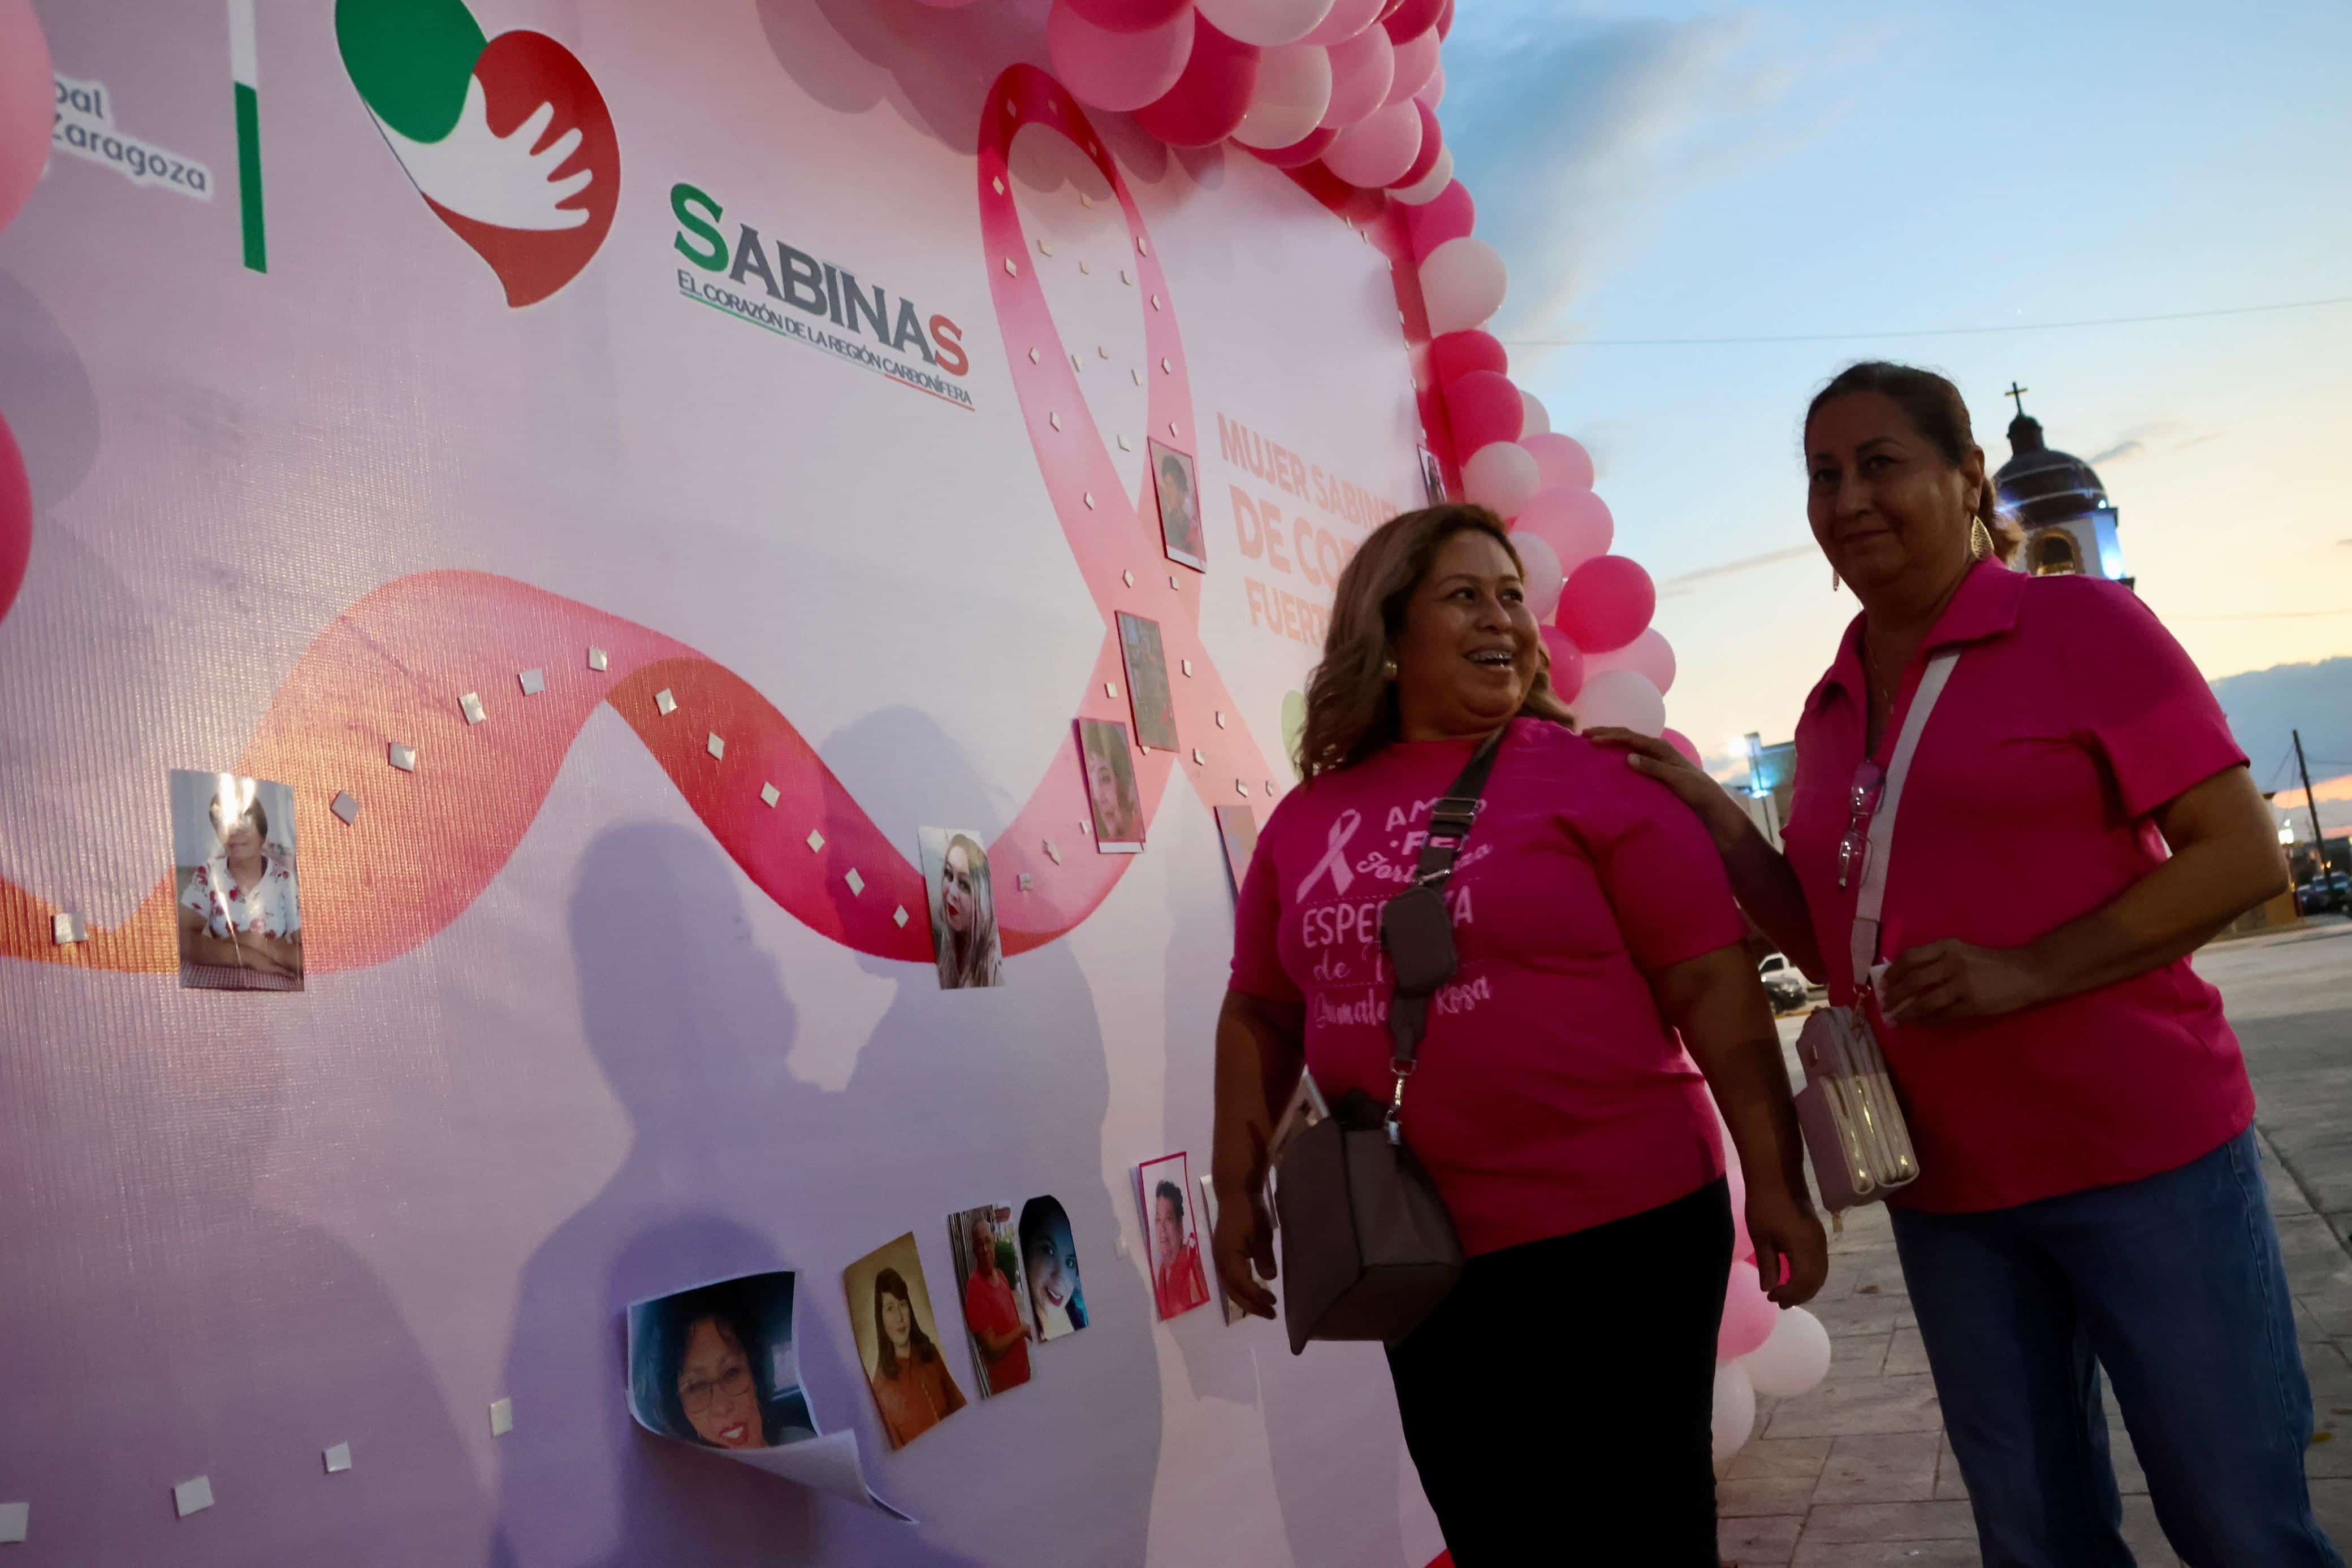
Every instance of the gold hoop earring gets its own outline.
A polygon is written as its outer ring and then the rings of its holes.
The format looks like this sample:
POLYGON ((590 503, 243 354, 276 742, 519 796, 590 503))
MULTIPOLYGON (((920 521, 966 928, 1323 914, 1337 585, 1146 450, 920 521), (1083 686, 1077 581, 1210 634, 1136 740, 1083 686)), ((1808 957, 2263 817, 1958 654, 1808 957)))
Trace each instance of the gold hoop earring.
POLYGON ((1994 539, 1983 518, 1979 517, 1972 520, 1970 534, 1970 551, 1972 559, 1980 561, 1993 556, 1996 548, 1994 539))
POLYGON ((1399 675, 1399 667, 1392 655, 1384 659, 1381 670, 1382 678, 1389 681, 1394 681, 1399 675))

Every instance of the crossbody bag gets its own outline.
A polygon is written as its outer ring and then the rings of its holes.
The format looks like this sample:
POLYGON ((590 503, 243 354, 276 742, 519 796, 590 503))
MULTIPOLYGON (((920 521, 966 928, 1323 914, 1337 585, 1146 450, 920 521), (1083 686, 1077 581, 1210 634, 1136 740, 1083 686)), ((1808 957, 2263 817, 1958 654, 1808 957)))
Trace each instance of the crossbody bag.
POLYGON ((1833 1214, 1883 1198, 1918 1177, 1919 1166, 1886 1063, 1861 998, 1874 983, 1893 834, 1901 794, 1925 727, 1959 655, 1955 649, 1937 655, 1926 667, 1895 747, 1867 834, 1850 948, 1855 1006, 1822 1008, 1807 1018, 1796 1047, 1807 1082, 1795 1097, 1799 1121, 1824 1207, 1833 1214))
POLYGON ((1475 820, 1505 733, 1500 729, 1485 742, 1434 808, 1412 883, 1382 904, 1380 936, 1394 980, 1387 1015, 1394 1087, 1386 1109, 1359 1090, 1339 1101, 1329 1116, 1293 1136, 1279 1155, 1275 1192, 1281 1243, 1286 1327, 1294 1355, 1312 1340, 1401 1342, 1453 1290, 1465 1260, 1459 1239, 1434 1184, 1403 1140, 1401 1113, 1408 1082, 1415 1071, 1432 999, 1457 971, 1458 955, 1443 892, 1475 820))

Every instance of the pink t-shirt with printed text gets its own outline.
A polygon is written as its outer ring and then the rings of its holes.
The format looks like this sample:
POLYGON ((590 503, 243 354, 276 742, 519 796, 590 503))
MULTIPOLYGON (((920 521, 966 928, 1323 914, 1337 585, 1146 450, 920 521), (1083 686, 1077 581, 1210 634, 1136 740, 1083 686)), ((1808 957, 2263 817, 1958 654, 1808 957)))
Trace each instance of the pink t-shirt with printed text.
MULTIPOLYGON (((1515 720, 1446 892, 1460 961, 1454 981, 1437 995, 1403 1107, 1405 1139, 1433 1178, 1470 1255, 1570 1233, 1675 1201, 1723 1174, 1718 1123, 1702 1077, 1657 1009, 1648 978, 1662 968, 1741 940, 1743 926, 1717 853, 1694 816, 1660 785, 1632 773, 1623 760, 1554 724, 1515 720)), ((1393 1083, 1385 1014, 1391 986, 1377 934, 1381 905, 1412 876, 1433 807, 1471 758, 1474 741, 1398 743, 1359 766, 1322 776, 1284 799, 1265 826, 1239 900, 1232 987, 1244 994, 1305 1006, 1307 1065, 1329 1100, 1358 1088, 1385 1103, 1393 1083)))
MULTIPOLYGON (((2245 760, 2206 681, 2154 614, 2125 587, 2081 576, 2030 578, 1985 562, 1965 581, 1907 672, 1875 760, 1885 766, 1929 653, 1955 646, 1963 651, 1927 725, 1901 796, 1888 863, 1881 958, 1944 938, 1997 948, 2018 947, 2107 904, 2162 863, 2168 852, 2148 814, 2180 793, 2245 760)), ((1892 1200, 1933 1211, 1979 1211, 2137 1179, 2183 1166, 2245 1130, 2254 1107, 2242 1054, 2216 990, 2183 958, 2103 988, 1993 1020, 1928 1028, 1881 1024, 1880 1036, 1904 1105, 1923 1174, 1892 1200)), ((1858 885, 1838 888, 1835 863, 1866 735, 1857 618, 1799 722, 1793 801, 1784 835, 1787 856, 1803 886, 1834 997, 1853 995, 1849 941, 1858 885)))

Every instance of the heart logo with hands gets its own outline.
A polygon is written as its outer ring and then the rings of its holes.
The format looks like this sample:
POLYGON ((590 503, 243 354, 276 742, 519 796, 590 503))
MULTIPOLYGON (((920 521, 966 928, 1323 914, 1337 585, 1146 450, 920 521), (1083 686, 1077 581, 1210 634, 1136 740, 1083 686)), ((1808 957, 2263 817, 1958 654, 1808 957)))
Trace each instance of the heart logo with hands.
POLYGON ((389 147, 433 212, 493 268, 512 308, 533 304, 557 292, 587 267, 608 234, 619 201, 619 150, 610 111, 584 66, 562 45, 542 34, 517 29, 488 39, 462 0, 336 0, 336 31, 342 63, 389 147))

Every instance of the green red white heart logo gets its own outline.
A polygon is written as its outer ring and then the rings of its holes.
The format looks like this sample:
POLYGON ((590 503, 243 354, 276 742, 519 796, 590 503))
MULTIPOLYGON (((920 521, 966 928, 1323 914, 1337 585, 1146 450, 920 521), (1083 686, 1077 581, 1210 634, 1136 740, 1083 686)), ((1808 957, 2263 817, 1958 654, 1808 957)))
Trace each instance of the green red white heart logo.
POLYGON ((589 72, 565 47, 543 34, 517 29, 488 39, 462 0, 336 0, 338 46, 347 71, 391 150, 435 214, 492 267, 512 308, 532 304, 555 293, 587 267, 611 227, 619 195, 619 150, 610 113, 589 72))

